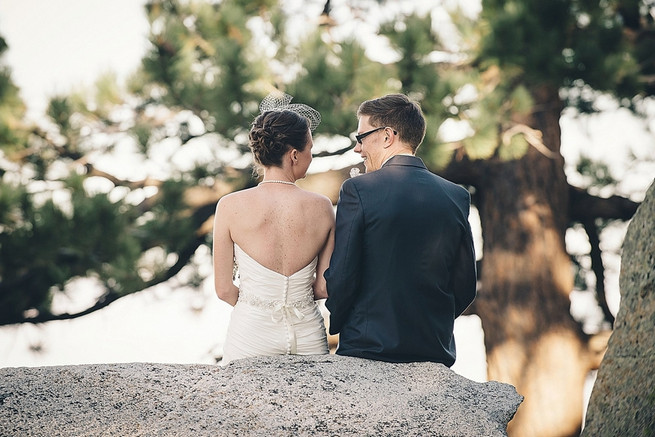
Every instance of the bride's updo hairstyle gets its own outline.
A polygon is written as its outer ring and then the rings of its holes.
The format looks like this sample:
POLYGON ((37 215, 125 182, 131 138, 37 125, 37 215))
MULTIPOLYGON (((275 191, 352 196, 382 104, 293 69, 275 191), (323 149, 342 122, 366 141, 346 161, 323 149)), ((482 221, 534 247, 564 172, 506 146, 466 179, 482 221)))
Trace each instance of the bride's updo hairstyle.
POLYGON ((310 125, 308 119, 290 110, 272 110, 261 113, 253 122, 249 134, 249 145, 252 151, 256 163, 264 167, 274 166, 281 167, 283 156, 292 148, 302 152, 308 144, 309 139, 310 125))

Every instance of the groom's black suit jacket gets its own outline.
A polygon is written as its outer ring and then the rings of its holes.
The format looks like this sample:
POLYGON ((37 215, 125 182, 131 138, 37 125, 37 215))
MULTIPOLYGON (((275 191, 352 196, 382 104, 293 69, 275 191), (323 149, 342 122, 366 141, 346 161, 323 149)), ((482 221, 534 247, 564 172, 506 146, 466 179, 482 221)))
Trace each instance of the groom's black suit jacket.
POLYGON ((326 275, 328 295, 326 305, 330 313, 330 334, 340 333, 337 354, 395 362, 432 361, 450 366, 455 362, 454 319, 470 305, 476 295, 476 274, 474 247, 469 223, 470 195, 465 189, 428 171, 421 159, 413 156, 397 155, 388 160, 379 170, 346 180, 341 188, 337 209, 335 247, 326 275))

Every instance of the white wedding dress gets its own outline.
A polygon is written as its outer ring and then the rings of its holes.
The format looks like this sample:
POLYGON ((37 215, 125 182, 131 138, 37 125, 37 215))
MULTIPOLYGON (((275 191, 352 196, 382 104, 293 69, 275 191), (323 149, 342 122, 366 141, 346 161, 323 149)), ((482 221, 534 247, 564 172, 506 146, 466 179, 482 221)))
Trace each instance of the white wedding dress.
POLYGON ((313 295, 312 285, 314 281, 317 257, 308 265, 290 276, 285 276, 261 265, 238 246, 234 244, 235 257, 239 272, 239 298, 232 311, 223 351, 222 366, 234 360, 247 357, 292 354, 306 355, 325 354, 329 353, 324 321, 313 295))

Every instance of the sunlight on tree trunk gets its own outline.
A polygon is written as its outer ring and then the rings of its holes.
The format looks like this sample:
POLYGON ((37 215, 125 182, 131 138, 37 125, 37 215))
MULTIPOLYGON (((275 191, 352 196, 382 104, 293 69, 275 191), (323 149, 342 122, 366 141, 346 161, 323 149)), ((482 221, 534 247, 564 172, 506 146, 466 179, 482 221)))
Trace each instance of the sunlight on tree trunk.
POLYGON ((564 243, 568 202, 568 186, 563 169, 563 159, 559 154, 559 126, 548 119, 559 117, 559 104, 552 100, 536 107, 551 107, 552 111, 534 112, 528 124, 537 127, 543 132, 544 142, 557 157, 552 159, 532 147, 521 159, 509 161, 492 160, 485 162, 484 184, 480 189, 480 217, 484 238, 484 257, 481 275, 482 285, 476 307, 482 321, 488 358, 488 378, 513 384, 525 399, 508 428, 509 436, 575 436, 581 428, 583 402, 582 397, 583 387, 589 368, 584 335, 578 323, 571 317, 569 295, 573 287, 572 265, 564 243))

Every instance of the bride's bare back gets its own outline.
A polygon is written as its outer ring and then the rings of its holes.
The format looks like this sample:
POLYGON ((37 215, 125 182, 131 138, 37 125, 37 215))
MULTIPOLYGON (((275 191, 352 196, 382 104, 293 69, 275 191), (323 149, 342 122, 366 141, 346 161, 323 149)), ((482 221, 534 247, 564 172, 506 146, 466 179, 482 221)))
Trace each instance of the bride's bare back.
POLYGON ((300 189, 294 186, 274 186, 271 184, 244 191, 235 196, 230 207, 232 213, 228 223, 231 239, 253 258, 269 269, 288 276, 303 268, 313 260, 324 246, 332 226, 332 208, 327 198, 300 189))
POLYGON ((326 298, 327 294, 323 272, 327 269, 332 251, 335 217, 330 200, 324 196, 302 190, 293 183, 297 180, 304 178, 312 159, 313 140, 311 130, 320 120, 320 114, 312 108, 304 107, 302 115, 289 109, 265 111, 256 118, 249 133, 249 145, 256 163, 263 169, 264 180, 256 187, 230 194, 222 198, 217 205, 214 223, 213 244, 215 287, 219 298, 235 306, 240 292, 232 282, 232 276, 235 244, 262 266, 288 277, 305 267, 318 257, 314 287, 314 298, 326 298))
MULTIPOLYGON (((231 194, 222 198, 217 207, 215 223, 214 242, 215 269, 217 292, 230 287, 227 276, 231 277, 234 242, 252 258, 265 267, 288 277, 306 266, 318 255, 317 275, 322 283, 322 274, 329 264, 329 258, 331 254, 334 225, 334 214, 331 202, 327 197, 303 190, 293 185, 270 183, 231 194)), ((233 304, 237 301, 229 296, 225 300, 233 304)), ((315 290, 320 298, 324 290, 315 290)))

